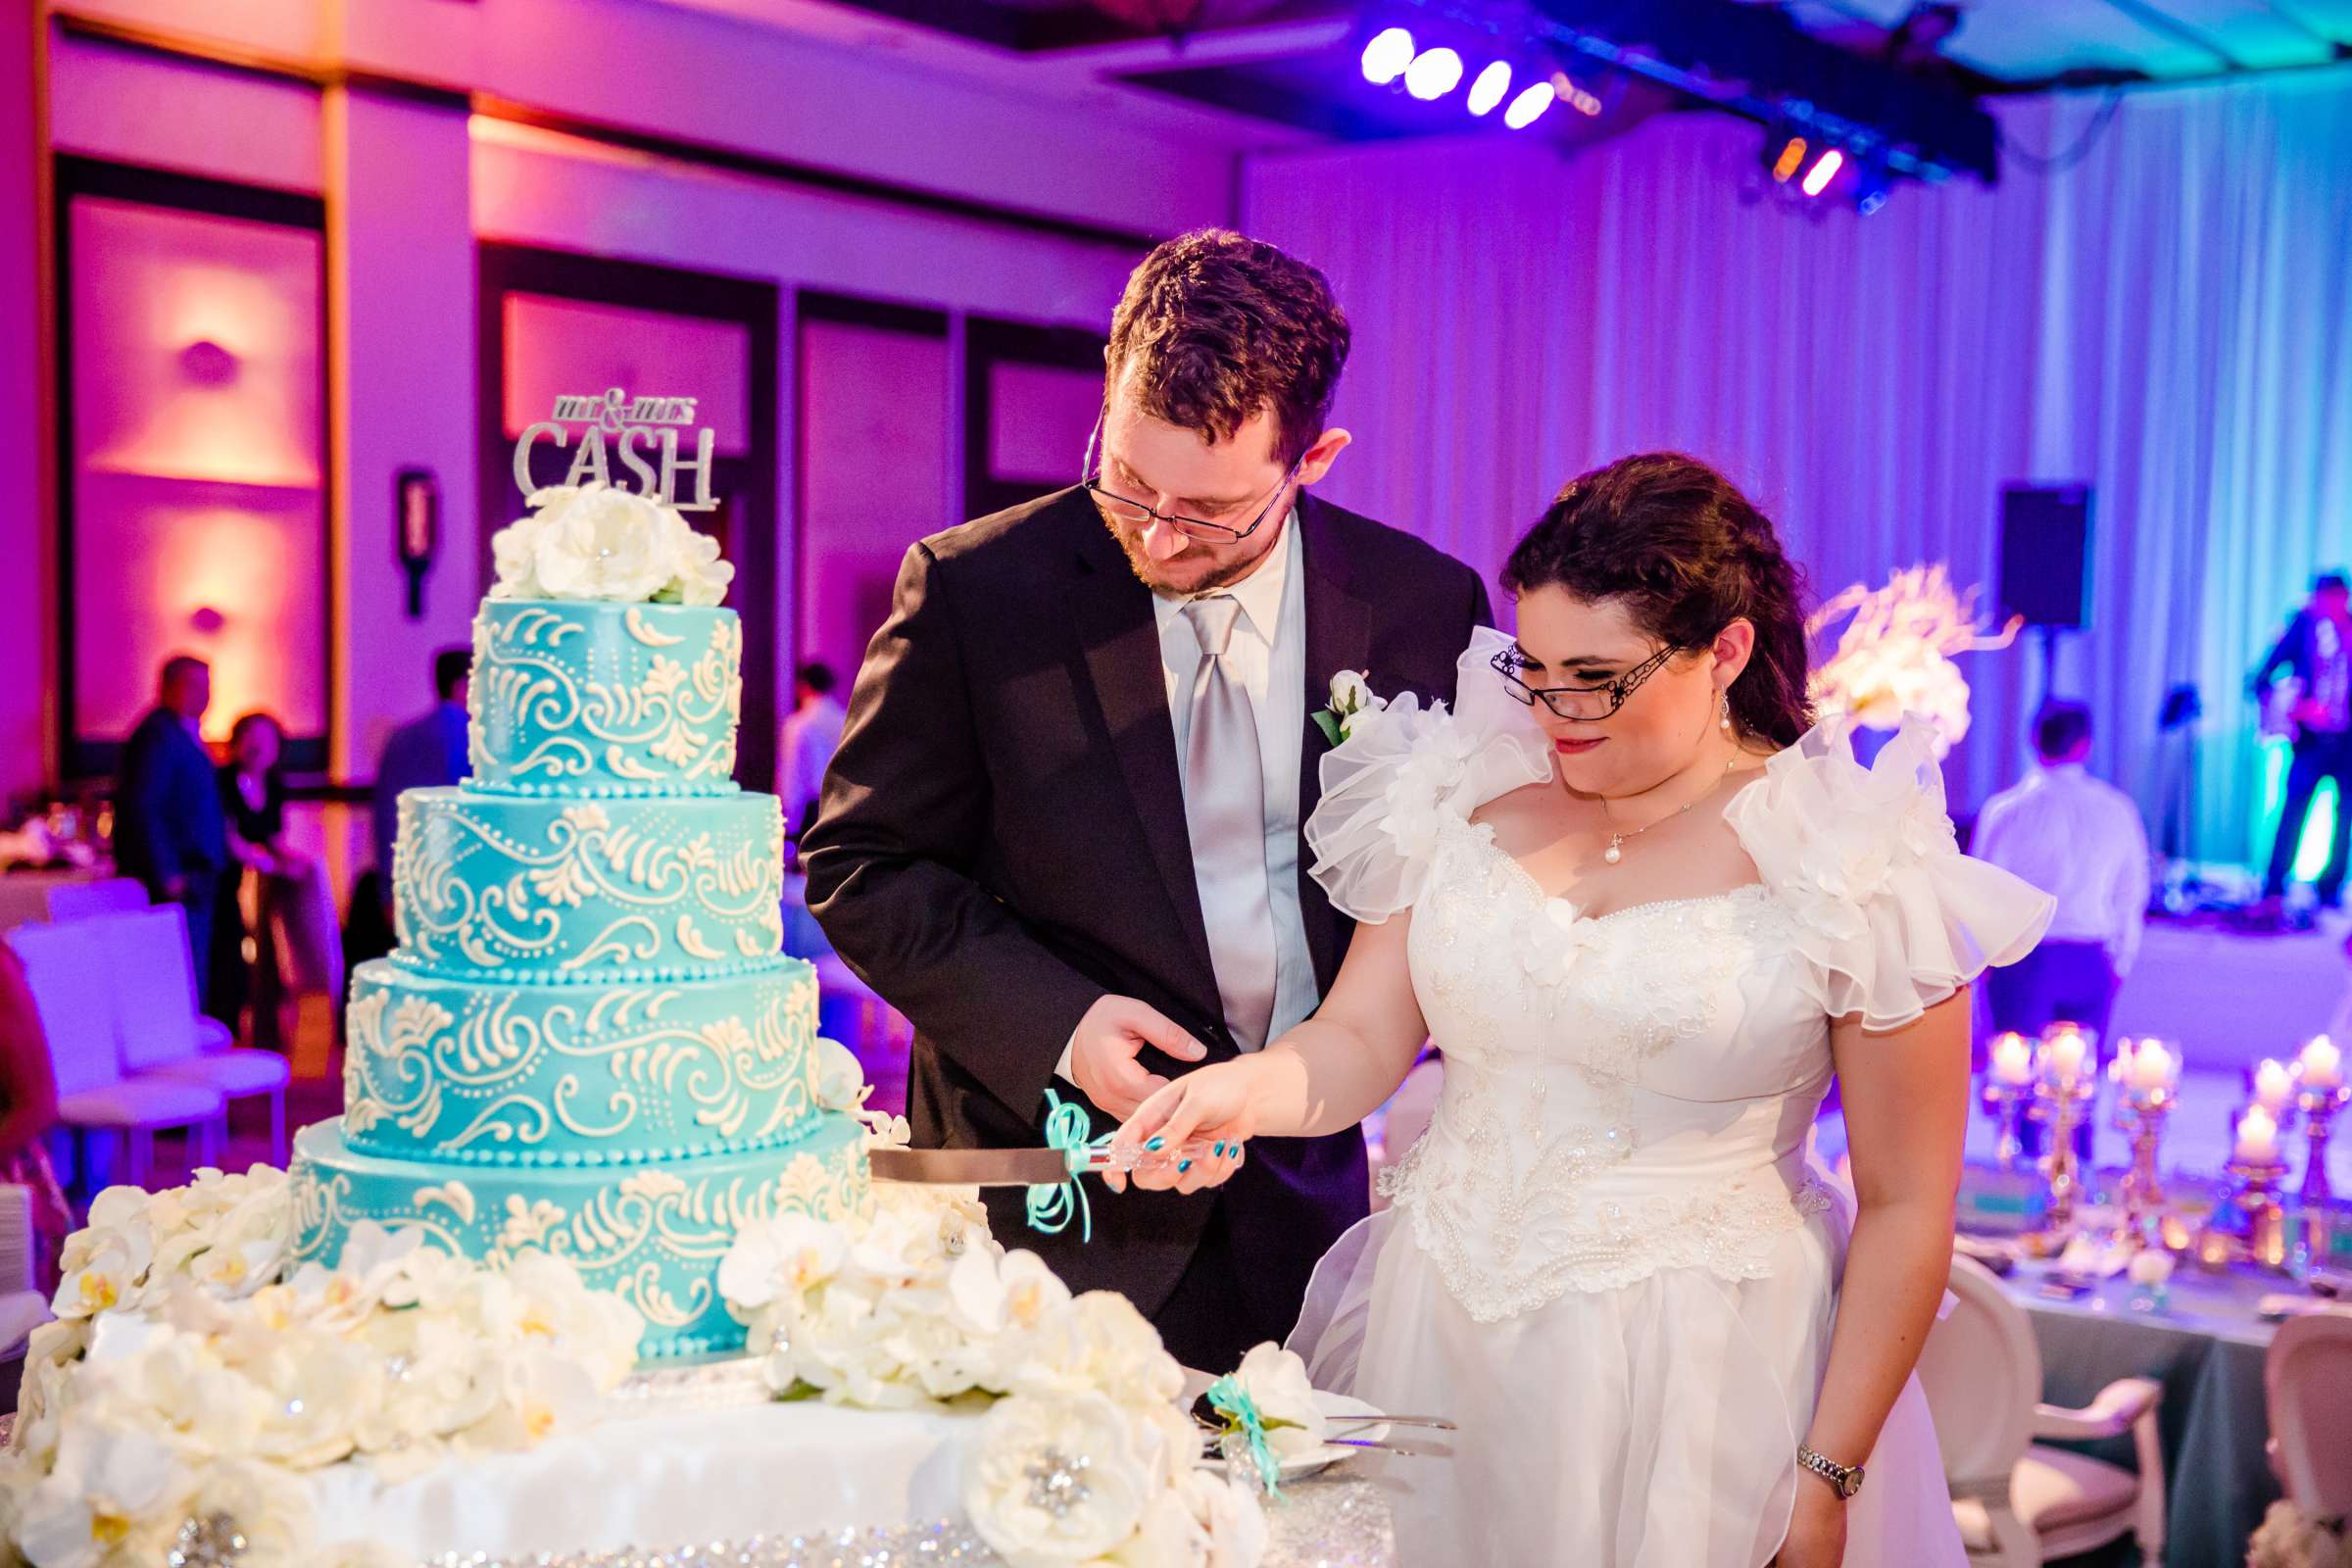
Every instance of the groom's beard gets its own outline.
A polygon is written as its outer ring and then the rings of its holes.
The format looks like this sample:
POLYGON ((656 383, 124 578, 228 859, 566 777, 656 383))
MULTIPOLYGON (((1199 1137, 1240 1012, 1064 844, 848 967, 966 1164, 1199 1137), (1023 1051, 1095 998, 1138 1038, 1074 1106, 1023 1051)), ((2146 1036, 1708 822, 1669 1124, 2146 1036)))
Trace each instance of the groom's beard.
POLYGON ((1097 508, 1098 514, 1120 548, 1136 577, 1153 593, 1192 596, 1231 586, 1252 574, 1281 541, 1281 529, 1287 522, 1268 525, 1274 537, 1257 553, 1243 559, 1220 562, 1211 549, 1192 543, 1167 561, 1155 561, 1146 552, 1139 536, 1097 508))

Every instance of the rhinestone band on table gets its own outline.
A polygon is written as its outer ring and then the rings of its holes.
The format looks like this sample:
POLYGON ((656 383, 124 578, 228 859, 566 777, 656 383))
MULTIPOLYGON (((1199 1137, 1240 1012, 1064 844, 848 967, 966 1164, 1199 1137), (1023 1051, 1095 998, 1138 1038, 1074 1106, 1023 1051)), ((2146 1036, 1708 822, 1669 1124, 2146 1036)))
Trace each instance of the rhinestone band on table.
MULTIPOLYGON (((1002 1562, 965 1524, 937 1521, 926 1524, 841 1531, 819 1536, 780 1536, 663 1548, 626 1547, 614 1550, 501 1557, 480 1553, 449 1553, 428 1560, 421 1568, 912 1568, 932 1564, 956 1564, 971 1568, 1002 1568, 1002 1562)), ((1298 1483, 1267 1508, 1271 1534, 1263 1568, 1396 1568, 1393 1523, 1388 1505, 1372 1482, 1353 1477, 1298 1483)))

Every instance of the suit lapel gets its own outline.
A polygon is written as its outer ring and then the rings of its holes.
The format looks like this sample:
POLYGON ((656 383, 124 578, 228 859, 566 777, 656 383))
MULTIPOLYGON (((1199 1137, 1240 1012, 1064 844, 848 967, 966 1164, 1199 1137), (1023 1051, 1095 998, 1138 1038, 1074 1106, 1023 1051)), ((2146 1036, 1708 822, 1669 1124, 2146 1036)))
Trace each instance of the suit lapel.
POLYGON ((1085 510, 1086 538, 1080 549, 1080 572, 1073 586, 1073 623, 1119 769, 1134 803, 1137 819, 1169 906, 1168 911, 1196 961, 1187 968, 1193 1000, 1212 1018, 1221 1014, 1194 865, 1152 594, 1135 576, 1082 491, 1073 503, 1085 510))
POLYGON ((1366 670, 1370 645, 1372 620, 1370 605, 1353 590, 1349 558, 1326 508, 1307 493, 1299 501, 1306 634, 1305 735, 1301 750, 1298 812, 1301 834, 1298 862, 1300 907, 1319 991, 1328 993, 1344 954, 1345 922, 1310 873, 1314 854, 1304 839, 1304 827, 1320 796, 1320 760, 1332 748, 1313 716, 1328 704, 1330 679, 1342 669, 1366 670))

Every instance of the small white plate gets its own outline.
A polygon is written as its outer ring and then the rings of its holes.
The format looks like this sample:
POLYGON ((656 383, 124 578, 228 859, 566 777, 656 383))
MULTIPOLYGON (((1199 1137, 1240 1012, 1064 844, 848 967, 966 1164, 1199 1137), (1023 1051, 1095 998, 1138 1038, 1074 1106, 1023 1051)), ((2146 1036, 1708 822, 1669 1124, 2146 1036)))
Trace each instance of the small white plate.
MULTIPOLYGON (((1328 1444, 1319 1449, 1281 1461, 1279 1475, 1286 1482, 1315 1475, 1335 1464, 1368 1450, 1350 1446, 1328 1444)), ((1380 1414, 1375 1406, 1350 1396, 1317 1390, 1314 1395, 1316 1406, 1328 1419, 1338 1421, 1380 1414)), ((1375 1442, 1385 1441, 1392 1429, 1383 1422, 1346 1426, 1339 1436, 1375 1442)))

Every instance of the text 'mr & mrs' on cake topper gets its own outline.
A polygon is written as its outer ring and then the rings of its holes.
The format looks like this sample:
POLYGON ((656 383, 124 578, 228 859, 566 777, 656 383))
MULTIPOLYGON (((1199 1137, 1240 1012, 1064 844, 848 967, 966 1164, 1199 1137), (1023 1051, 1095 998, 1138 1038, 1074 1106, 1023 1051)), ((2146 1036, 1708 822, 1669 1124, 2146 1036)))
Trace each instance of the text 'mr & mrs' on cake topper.
POLYGON ((534 445, 544 439, 561 451, 571 445, 571 426, 583 425, 570 466, 560 483, 565 486, 597 484, 635 493, 681 512, 712 512, 718 504, 711 491, 714 430, 696 424, 696 397, 631 396, 619 387, 598 396, 558 396, 551 418, 528 425, 515 444, 513 472, 516 485, 526 498, 549 486, 532 477, 530 462, 534 445), (693 500, 677 499, 677 482, 682 471, 693 473, 693 500), (681 428, 693 431, 694 456, 679 457, 681 428), (612 461, 613 457, 637 484, 612 481, 612 461))

